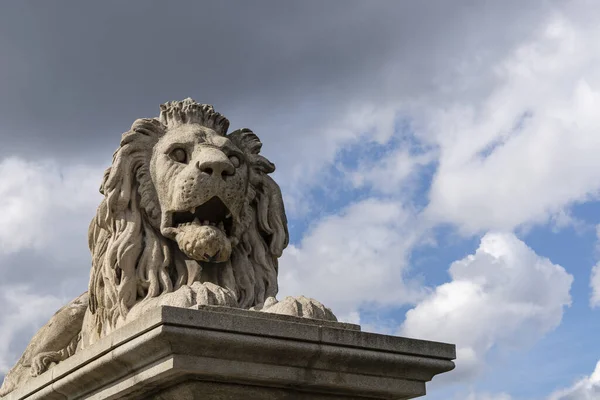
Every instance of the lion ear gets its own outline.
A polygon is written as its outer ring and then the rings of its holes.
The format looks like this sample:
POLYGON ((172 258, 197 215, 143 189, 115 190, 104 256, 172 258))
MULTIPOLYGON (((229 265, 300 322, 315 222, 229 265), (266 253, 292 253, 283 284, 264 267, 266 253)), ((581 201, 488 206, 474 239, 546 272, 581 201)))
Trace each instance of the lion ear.
POLYGON ((267 174, 275 171, 275 165, 267 159, 259 154, 262 147, 262 143, 256 134, 248 128, 243 128, 235 131, 228 135, 228 136, 239 148, 243 150, 248 158, 248 160, 252 166, 267 174))
POLYGON ((255 155, 259 154, 262 147, 262 143, 256 134, 251 130, 247 128, 243 128, 234 131, 227 135, 236 145, 244 150, 247 154, 251 154, 255 155))

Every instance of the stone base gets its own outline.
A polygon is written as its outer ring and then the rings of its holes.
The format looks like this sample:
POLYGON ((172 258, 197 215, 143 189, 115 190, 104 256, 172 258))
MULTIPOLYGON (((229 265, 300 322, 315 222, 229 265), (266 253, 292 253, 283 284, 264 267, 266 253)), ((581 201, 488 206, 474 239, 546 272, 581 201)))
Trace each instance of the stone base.
POLYGON ((425 395, 425 384, 435 375, 454 369, 455 349, 453 345, 361 332, 357 325, 313 320, 219 307, 201 307, 197 309, 162 307, 125 326, 86 350, 80 352, 8 395, 5 399, 153 399, 157 400, 256 399, 280 400, 287 399, 325 400, 374 399, 408 399, 425 395))

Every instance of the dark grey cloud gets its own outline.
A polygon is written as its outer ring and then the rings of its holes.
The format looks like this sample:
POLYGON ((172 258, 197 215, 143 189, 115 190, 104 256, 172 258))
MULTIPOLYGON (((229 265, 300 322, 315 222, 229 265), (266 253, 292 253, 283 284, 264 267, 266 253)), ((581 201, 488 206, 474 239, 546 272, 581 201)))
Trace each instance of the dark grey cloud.
POLYGON ((507 46, 531 29, 531 19, 547 1, 472 2, 411 2, 371 0, 363 1, 344 0, 287 2, 277 0, 239 1, 130 1, 76 2, 59 0, 51 2, 21 1, 4 2, 0 7, 0 157, 16 153, 30 159, 45 155, 107 162, 121 132, 127 129, 135 118, 156 115, 159 103, 190 96, 199 101, 211 103, 232 120, 232 127, 249 126, 258 131, 279 158, 296 143, 319 135, 319 127, 337 118, 347 105, 358 100, 382 101, 394 97, 432 92, 453 69, 452 61, 459 61, 474 51, 485 57, 485 51, 507 46), (284 133, 277 128, 288 123, 284 133))
MULTIPOLYGON (((191 96, 200 101, 212 103, 232 120, 232 127, 250 126, 264 139, 266 152, 285 172, 321 150, 319 143, 325 125, 334 125, 351 104, 362 101, 385 105, 395 99, 454 95, 444 90, 444 81, 458 76, 468 63, 478 59, 468 71, 481 73, 474 88, 466 85, 464 90, 484 91, 489 67, 517 42, 532 32, 553 6, 553 1, 465 1, 408 2, 372 0, 364 1, 344 0, 285 2, 279 0, 233 1, 131 1, 75 2, 60 0, 51 2, 15 1, 0 4, 0 159, 13 154, 32 160, 43 157, 107 164, 121 134, 136 118, 156 115, 160 102, 191 96)), ((38 255, 4 260, 4 266, 22 264, 35 269, 38 255)), ((27 276, 25 269, 6 268, 3 278, 15 282, 27 276)), ((83 230, 79 247, 86 258, 83 230)), ((85 229, 88 219, 78 222, 85 229)), ((89 264, 81 266, 87 272, 89 264)))

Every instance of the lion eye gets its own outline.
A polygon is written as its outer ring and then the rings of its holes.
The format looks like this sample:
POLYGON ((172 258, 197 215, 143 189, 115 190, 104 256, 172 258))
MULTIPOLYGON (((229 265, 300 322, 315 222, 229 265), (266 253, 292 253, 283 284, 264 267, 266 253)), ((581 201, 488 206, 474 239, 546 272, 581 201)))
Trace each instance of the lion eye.
POLYGON ((185 150, 181 148, 177 148, 172 151, 171 152, 169 156, 175 161, 179 162, 180 163, 187 163, 187 154, 185 150))
POLYGON ((232 155, 234 156, 230 156, 229 158, 234 167, 237 168, 240 166, 241 162, 238 156, 232 155))

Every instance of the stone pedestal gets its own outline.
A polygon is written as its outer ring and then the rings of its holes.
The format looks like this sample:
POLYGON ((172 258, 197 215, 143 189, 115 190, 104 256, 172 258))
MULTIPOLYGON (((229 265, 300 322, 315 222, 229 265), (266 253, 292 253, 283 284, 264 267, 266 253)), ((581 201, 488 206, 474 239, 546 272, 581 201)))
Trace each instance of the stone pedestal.
POLYGON ((409 399, 424 395, 426 383, 435 375, 454 369, 455 349, 453 345, 361 332, 357 325, 328 322, 217 307, 201 307, 197 309, 162 307, 121 328, 92 347, 80 352, 8 395, 6 399, 152 399, 159 400, 234 399, 308 399, 312 400, 361 399, 409 399))

